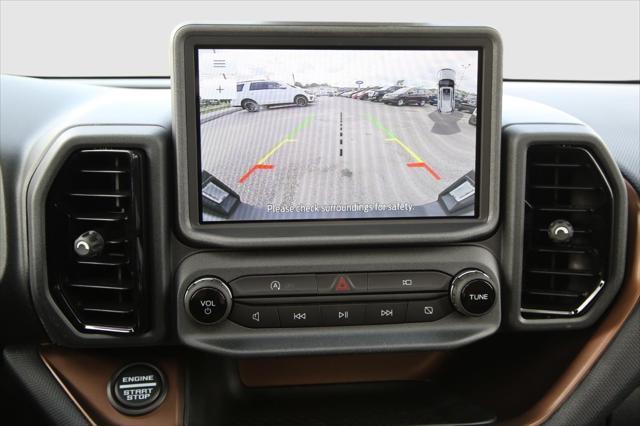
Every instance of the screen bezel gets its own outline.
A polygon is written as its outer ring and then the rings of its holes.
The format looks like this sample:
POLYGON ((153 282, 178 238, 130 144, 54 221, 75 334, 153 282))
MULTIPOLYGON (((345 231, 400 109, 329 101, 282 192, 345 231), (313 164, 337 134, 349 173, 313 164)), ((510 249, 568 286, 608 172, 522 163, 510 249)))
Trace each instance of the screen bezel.
MULTIPOLYGON (((334 221, 345 220, 349 221, 364 220, 406 220, 429 219, 476 219, 479 215, 480 191, 476 191, 474 195, 474 214, 470 216, 415 216, 398 218, 393 216, 369 218, 336 218, 282 219, 230 220, 211 221, 207 222, 202 220, 204 208, 201 196, 198 203, 199 215, 199 224, 243 223, 291 222, 334 221)), ((469 48, 462 47, 452 48, 437 48, 407 49, 403 47, 386 47, 384 50, 392 50, 407 52, 424 51, 472 51, 478 54, 477 64, 478 72, 477 78, 478 84, 476 88, 477 98, 481 102, 480 88, 482 84, 482 48, 475 47, 469 48)), ((200 115, 200 85, 196 83, 194 102, 195 102, 197 126, 196 135, 198 150, 198 170, 200 171, 198 188, 202 188, 202 143, 200 115)), ((199 83, 199 61, 198 54, 199 50, 214 49, 261 49, 252 46, 241 47, 243 48, 223 46, 208 46, 196 45, 194 55, 195 80, 199 83)), ((480 181, 480 144, 481 125, 479 121, 476 125, 475 139, 475 181, 480 181)), ((309 50, 329 51, 334 50, 383 50, 379 47, 361 47, 355 48, 348 46, 333 47, 329 49, 322 46, 313 46, 313 48, 308 47, 304 49, 309 50)), ((268 46, 269 50, 288 50, 301 49, 299 46, 295 47, 288 46, 268 46)), ((262 49, 268 49, 262 45, 262 49)))
POLYGON ((498 34, 490 28, 466 27, 440 27, 394 24, 390 26, 374 24, 286 24, 235 25, 191 24, 176 29, 173 40, 173 130, 176 147, 178 188, 178 223, 182 236, 192 243, 237 247, 309 245, 345 245, 387 243, 464 241, 488 234, 496 228, 498 213, 498 171, 501 81, 501 44, 498 34), (306 219, 294 221, 225 221, 201 223, 199 132, 197 62, 197 47, 231 48, 348 49, 442 50, 479 50, 479 74, 476 155, 476 217, 431 217, 356 219, 306 219))

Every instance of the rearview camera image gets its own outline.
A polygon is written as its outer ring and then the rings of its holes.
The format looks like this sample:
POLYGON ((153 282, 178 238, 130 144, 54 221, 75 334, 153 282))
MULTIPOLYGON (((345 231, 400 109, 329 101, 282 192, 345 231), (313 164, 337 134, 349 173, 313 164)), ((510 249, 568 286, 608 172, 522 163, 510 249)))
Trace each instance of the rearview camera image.
POLYGON ((201 222, 346 219, 475 217, 477 212, 476 197, 477 104, 479 50, 346 50, 236 49, 197 48, 197 64, 201 210, 201 222))

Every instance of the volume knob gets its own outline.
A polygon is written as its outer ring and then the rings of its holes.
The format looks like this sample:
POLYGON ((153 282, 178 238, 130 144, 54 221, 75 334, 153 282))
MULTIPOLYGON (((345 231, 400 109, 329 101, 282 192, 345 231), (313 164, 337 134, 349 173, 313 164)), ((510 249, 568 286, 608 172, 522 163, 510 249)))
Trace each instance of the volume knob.
POLYGON ((496 293, 489 276, 480 270, 473 269, 463 271, 457 274, 452 281, 450 291, 451 302, 457 311, 466 316, 480 316, 486 314, 492 307, 495 301, 496 293))
POLYGON ((226 319, 231 310, 232 304, 232 293, 226 284, 218 278, 212 277, 204 277, 194 282, 190 285, 185 293, 184 304, 186 310, 193 320, 201 324, 210 325, 218 323, 226 319))

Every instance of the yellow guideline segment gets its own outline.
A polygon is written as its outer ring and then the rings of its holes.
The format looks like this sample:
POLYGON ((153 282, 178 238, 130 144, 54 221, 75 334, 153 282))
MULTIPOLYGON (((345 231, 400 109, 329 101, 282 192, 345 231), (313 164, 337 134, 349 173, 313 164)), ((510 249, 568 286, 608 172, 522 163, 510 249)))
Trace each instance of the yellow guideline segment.
POLYGON ((423 164, 424 160, 412 150, 395 135, 392 131, 388 129, 378 120, 374 117, 370 115, 369 117, 371 122, 377 127, 385 133, 388 138, 384 140, 394 142, 401 146, 415 161, 423 164))
POLYGON ((411 156, 416 160, 416 162, 422 163, 425 161, 406 145, 400 140, 396 138, 391 138, 389 139, 385 139, 386 141, 390 141, 394 142, 398 144, 411 156))
POLYGON ((295 142, 295 139, 283 139, 263 157, 255 164, 264 164, 270 157, 274 155, 276 151, 280 149, 283 145, 289 142, 295 142))
POLYGON ((308 117, 297 127, 285 136, 285 138, 280 141, 263 157, 255 164, 263 164, 280 149, 284 145, 289 142, 295 142, 294 137, 301 131, 308 126, 314 117, 313 114, 308 117))

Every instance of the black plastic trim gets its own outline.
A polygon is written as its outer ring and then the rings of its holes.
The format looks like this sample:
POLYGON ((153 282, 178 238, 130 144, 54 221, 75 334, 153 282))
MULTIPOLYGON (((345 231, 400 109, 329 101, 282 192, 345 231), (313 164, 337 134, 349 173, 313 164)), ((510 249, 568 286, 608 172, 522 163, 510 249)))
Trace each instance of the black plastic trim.
MULTIPOLYGON (((66 393, 42 360, 36 347, 24 346, 12 346, 4 349, 3 354, 4 362, 8 370, 22 387, 26 394, 42 412, 45 417, 54 425, 84 426, 90 424, 66 393)), ((11 419, 3 418, 6 422, 11 419)))

